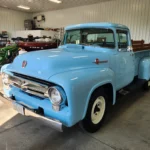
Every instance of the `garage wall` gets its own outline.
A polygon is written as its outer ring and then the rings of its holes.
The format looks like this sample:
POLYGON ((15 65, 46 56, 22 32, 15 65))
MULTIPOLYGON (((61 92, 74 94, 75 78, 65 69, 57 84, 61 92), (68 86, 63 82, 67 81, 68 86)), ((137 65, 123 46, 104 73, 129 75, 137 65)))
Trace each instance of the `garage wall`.
POLYGON ((3 31, 8 31, 9 35, 10 35, 10 37, 13 32, 14 31, 19 30, 23 30, 24 28, 24 21, 25 19, 29 19, 32 18, 32 14, 21 12, 8 9, 7 9, 0 7, 0 32, 3 31))
MULTIPOLYGON (((136 40, 140 39, 144 39, 146 42, 150 42, 150 0, 112 0, 114 1, 99 2, 101 3, 91 5, 83 6, 80 7, 61 10, 45 12, 43 13, 38 13, 41 14, 45 14, 46 18, 46 22, 39 25, 42 27, 63 27, 72 24, 82 23, 89 22, 109 22, 120 23, 128 26, 131 30, 132 38, 136 40)), ((34 17, 38 14, 33 14, 34 17)))

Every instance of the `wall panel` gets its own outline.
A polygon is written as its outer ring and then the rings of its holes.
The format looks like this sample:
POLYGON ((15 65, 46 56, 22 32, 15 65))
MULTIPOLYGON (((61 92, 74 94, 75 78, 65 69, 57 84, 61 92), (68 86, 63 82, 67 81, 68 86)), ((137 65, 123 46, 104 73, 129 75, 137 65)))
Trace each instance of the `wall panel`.
MULTIPOLYGON (((132 37, 134 40, 143 39, 147 42, 150 42, 150 10, 149 12, 150 4, 150 0, 113 0, 111 1, 101 2, 97 4, 90 5, 67 9, 54 11, 44 12, 41 14, 45 14, 46 18, 46 22, 39 25, 42 27, 63 27, 72 24, 82 23, 91 22, 110 22, 119 23, 127 25, 131 29, 132 37)), ((33 14, 33 16, 37 15, 38 14, 33 14)))
POLYGON ((25 19, 29 19, 32 18, 32 14, 28 13, 21 12, 17 11, 12 11, 14 10, 7 9, 0 7, 0 32, 3 31, 9 31, 7 32, 11 35, 13 32, 14 31, 19 30, 23 30, 24 28, 24 21, 25 19))

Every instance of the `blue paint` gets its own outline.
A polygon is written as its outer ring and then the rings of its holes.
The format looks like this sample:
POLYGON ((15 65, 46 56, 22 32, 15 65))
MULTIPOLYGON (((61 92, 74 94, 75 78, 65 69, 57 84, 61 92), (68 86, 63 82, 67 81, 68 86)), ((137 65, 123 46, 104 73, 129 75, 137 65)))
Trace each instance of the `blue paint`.
MULTIPOLYGON (((115 44, 115 48, 107 48, 95 46, 91 46, 74 44, 65 44, 56 49, 32 52, 20 55, 16 58, 12 64, 6 65, 2 67, 1 71, 13 75, 12 72, 15 72, 33 77, 47 81, 55 84, 58 89, 65 93, 63 98, 67 100, 68 106, 63 103, 59 112, 55 112, 52 108, 52 105, 49 99, 40 100, 39 98, 29 95, 21 91, 20 89, 13 87, 9 90, 4 89, 5 93, 8 97, 12 96, 12 95, 16 97, 16 101, 21 104, 33 109, 36 109, 41 106, 44 110, 45 117, 53 118, 61 121, 65 126, 70 127, 77 123, 85 117, 89 102, 91 96, 95 89, 106 84, 111 84, 113 89, 113 99, 112 104, 115 104, 116 100, 116 91, 126 86, 132 82, 135 76, 137 76, 141 79, 150 80, 150 57, 147 57, 150 55, 150 51, 145 51, 133 53, 133 51, 129 51, 125 50, 119 51, 117 39, 117 35, 116 30, 120 29, 128 32, 128 46, 131 46, 130 33, 128 27, 121 25, 109 23, 89 23, 87 24, 83 24, 70 26, 65 29, 67 30, 82 29, 87 28, 101 28, 110 29, 114 32, 115 44), (22 62, 25 60, 28 62, 26 68, 22 68, 22 62), (101 61, 107 61, 104 63, 96 64, 94 63, 97 58, 101 61)), ((63 40, 66 42, 66 39, 63 40)))
POLYGON ((106 23, 108 22, 104 23, 106 22, 102 23, 88 23, 82 24, 72 25, 65 28, 65 30, 72 30, 77 29, 92 28, 110 28, 108 29, 113 28, 114 29, 115 28, 119 28, 124 29, 122 28, 127 29, 128 29, 128 27, 124 25, 112 23, 106 23))
POLYGON ((142 58, 141 62, 140 60, 139 71, 139 78, 142 79, 149 80, 150 78, 150 57, 145 57, 147 58, 142 58))

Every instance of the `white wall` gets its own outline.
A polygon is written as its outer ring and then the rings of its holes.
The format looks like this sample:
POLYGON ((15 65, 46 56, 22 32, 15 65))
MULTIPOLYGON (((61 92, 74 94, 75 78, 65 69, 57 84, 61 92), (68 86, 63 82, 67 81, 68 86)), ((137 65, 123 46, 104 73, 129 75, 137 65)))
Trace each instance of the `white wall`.
POLYGON ((32 14, 21 12, 8 9, 7 9, 0 7, 0 32, 3 31, 8 31, 9 35, 10 35, 10 37, 13 32, 14 31, 19 30, 23 30, 24 28, 24 21, 25 19, 29 19, 32 18, 32 14))
MULTIPOLYGON (((77 8, 73 8, 61 10, 45 12, 43 13, 38 13, 41 14, 45 14, 46 18, 46 22, 41 24, 41 27, 63 27, 72 24, 82 23, 89 22, 109 22, 120 23, 128 26, 131 30, 132 38, 135 40, 143 39, 147 42, 150 42, 150 0, 113 0, 115 1, 111 1, 101 2, 97 4, 78 7, 77 8)), ((33 14, 33 16, 37 15, 38 14, 33 14)))

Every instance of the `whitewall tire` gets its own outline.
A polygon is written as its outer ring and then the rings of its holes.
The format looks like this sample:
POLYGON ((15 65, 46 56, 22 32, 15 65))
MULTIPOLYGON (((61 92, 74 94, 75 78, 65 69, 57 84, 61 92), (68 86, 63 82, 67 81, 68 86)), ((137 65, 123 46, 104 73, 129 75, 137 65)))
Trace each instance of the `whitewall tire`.
POLYGON ((104 121, 107 111, 109 104, 108 99, 106 93, 105 93, 103 88, 101 88, 97 90, 92 94, 89 104, 86 115, 83 121, 82 120, 82 125, 85 130, 91 133, 93 133, 100 129, 100 128, 104 121))
POLYGON ((93 124, 97 124, 101 121, 103 117, 105 112, 106 106, 105 98, 102 96, 101 96, 97 98, 94 103, 92 107, 91 115, 91 119, 93 123, 93 124))

